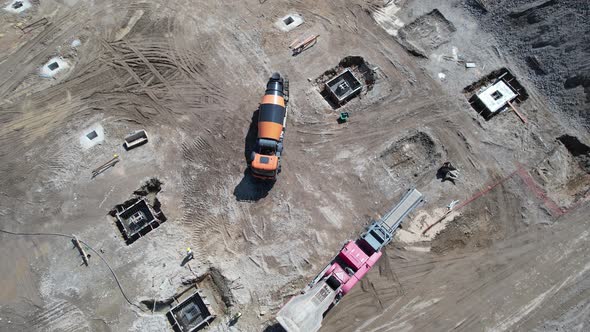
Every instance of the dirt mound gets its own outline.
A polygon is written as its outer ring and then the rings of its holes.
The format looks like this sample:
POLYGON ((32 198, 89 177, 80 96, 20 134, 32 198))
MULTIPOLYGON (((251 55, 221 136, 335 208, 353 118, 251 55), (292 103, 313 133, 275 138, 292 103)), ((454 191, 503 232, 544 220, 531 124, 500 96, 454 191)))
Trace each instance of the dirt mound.
POLYGON ((345 69, 349 69, 355 73, 359 73, 358 77, 363 79, 367 89, 370 90, 375 81, 377 77, 375 72, 372 69, 372 65, 366 61, 363 57, 359 56, 347 56, 340 61, 338 65, 326 71, 315 80, 316 85, 321 85, 337 75, 345 69))
POLYGON ((220 295, 223 302, 226 307, 230 307, 234 305, 235 300, 231 291, 230 287, 232 283, 216 268, 211 268, 209 273, 212 279, 213 283, 216 287, 220 295))
POLYGON ((541 195, 541 200, 546 195, 547 199, 553 200, 558 207, 565 213, 571 208, 585 201, 590 190, 590 176, 588 176, 590 157, 590 148, 581 142, 575 137, 567 135, 563 135, 557 139, 562 142, 564 146, 558 146, 551 154, 548 158, 535 167, 530 173, 535 182, 545 190, 541 195))
POLYGON ((489 193, 486 198, 475 202, 461 215, 455 218, 438 234, 432 242, 431 251, 438 253, 444 253, 456 249, 472 249, 489 247, 494 241, 501 240, 512 234, 523 224, 520 219, 514 217, 520 215, 521 202, 518 197, 504 186, 502 186, 489 193))
POLYGON ((164 313, 170 310, 170 308, 174 301, 173 297, 170 298, 162 300, 151 299, 143 300, 140 301, 141 308, 146 311, 158 312, 159 313, 164 313))

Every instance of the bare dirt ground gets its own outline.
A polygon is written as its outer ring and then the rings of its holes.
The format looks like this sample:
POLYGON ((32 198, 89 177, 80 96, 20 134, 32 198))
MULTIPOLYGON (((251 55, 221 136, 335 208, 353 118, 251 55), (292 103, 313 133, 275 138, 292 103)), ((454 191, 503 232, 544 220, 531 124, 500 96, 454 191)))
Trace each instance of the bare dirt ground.
MULTIPOLYGON (((391 207, 407 188, 415 186, 427 196, 427 202, 408 219, 378 265, 326 318, 322 331, 440 331, 588 330, 590 318, 590 254, 588 244, 588 152, 569 140, 556 140, 567 134, 588 145, 590 138, 583 125, 570 125, 587 112, 583 80, 570 79, 587 71, 588 50, 578 47, 570 59, 575 73, 547 75, 549 91, 516 54, 526 45, 510 49, 491 27, 494 17, 525 10, 506 1, 506 12, 495 6, 474 15, 473 1, 234 1, 32 1, 33 6, 19 15, 0 10, 0 215, 3 229, 19 232, 75 234, 108 260, 131 304, 122 295, 109 270, 93 252, 87 268, 67 237, 1 235, 0 331, 171 331, 163 312, 145 304, 166 299, 188 287, 181 281, 212 271, 219 317, 209 330, 261 331, 273 325, 273 314, 329 261, 345 240, 356 237, 368 222, 391 207), (251 144, 256 109, 268 77, 274 70, 289 76, 291 91, 282 173, 274 185, 259 184, 247 175, 245 155, 251 144), (502 66, 510 69, 531 97, 517 107, 529 120, 526 126, 510 111, 486 121, 469 106, 462 89, 502 66), (151 177, 163 182, 158 197, 168 221, 127 246, 108 211, 125 201, 151 177), (321 76, 348 56, 359 56, 376 70, 377 80, 358 97, 336 110, 320 95, 321 76), (451 200, 465 201, 502 179, 506 180, 423 235, 421 231, 444 214, 451 200), (293 58, 288 46, 293 39, 313 33, 321 36, 316 46, 293 58), (123 137, 137 129, 146 129, 151 142, 131 151, 122 149, 123 137), (459 168, 462 177, 455 185, 436 178, 437 168, 448 159, 459 168), (275 28, 275 21, 290 12, 302 15, 306 23, 287 33, 275 28), (56 55, 69 65, 52 78, 40 77, 40 68, 56 55), (104 127, 104 142, 88 148, 79 142, 91 126, 104 127), (122 161, 93 179, 91 170, 117 154, 122 161), (182 265, 186 247, 192 247, 196 259, 182 265), (337 124, 339 111, 350 112, 350 123, 337 124), (563 108, 564 98, 576 92, 575 103, 563 108), (238 311, 244 315, 231 327, 229 317, 238 311), (458 60, 474 61, 478 67, 468 70, 458 60), (558 98, 547 92, 564 91, 558 98)), ((559 12, 548 28, 570 16, 559 12)), ((572 23, 572 34, 584 34, 572 23)), ((564 1, 566 9, 578 13, 564 1)))

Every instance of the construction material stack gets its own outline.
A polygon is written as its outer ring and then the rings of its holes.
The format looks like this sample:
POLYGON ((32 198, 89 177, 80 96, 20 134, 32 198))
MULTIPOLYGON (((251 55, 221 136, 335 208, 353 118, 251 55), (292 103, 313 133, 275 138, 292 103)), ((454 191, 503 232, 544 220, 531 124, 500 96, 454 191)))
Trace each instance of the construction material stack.
POLYGON ((346 295, 352 288, 375 265, 382 254, 381 249, 391 241, 396 231, 405 217, 423 201, 423 195, 415 189, 410 189, 402 198, 400 202, 380 219, 372 222, 365 232, 356 240, 348 241, 337 255, 306 287, 301 294, 292 298, 278 313, 277 320, 287 332, 313 332, 319 330, 324 315, 346 295))
POLYGON ((250 160, 250 166, 253 176, 263 179, 274 180, 281 169, 281 155, 283 151, 283 142, 287 116, 288 90, 288 80, 282 78, 279 73, 274 73, 268 81, 265 94, 262 99, 259 109, 258 126, 258 135, 255 149, 252 153, 250 160))

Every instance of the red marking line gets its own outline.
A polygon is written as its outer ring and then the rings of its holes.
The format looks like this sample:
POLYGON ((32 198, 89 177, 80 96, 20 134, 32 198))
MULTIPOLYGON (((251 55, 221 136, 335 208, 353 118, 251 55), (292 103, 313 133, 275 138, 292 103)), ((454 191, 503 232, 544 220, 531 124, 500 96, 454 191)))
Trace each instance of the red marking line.
POLYGON ((527 170, 520 166, 517 171, 520 177, 527 186, 533 193, 538 199, 542 200, 544 204, 550 211, 553 216, 557 217, 565 213, 564 209, 560 207, 550 198, 548 196, 544 189, 535 181, 527 170))
POLYGON ((483 190, 470 197, 470 198, 462 203, 457 205, 453 209, 446 212, 445 215, 429 226, 422 232, 423 235, 431 229, 435 225, 441 222, 450 212, 458 210, 469 204, 482 196, 486 194, 519 172, 520 168, 521 170, 523 166, 519 166, 515 171, 488 186, 483 190))

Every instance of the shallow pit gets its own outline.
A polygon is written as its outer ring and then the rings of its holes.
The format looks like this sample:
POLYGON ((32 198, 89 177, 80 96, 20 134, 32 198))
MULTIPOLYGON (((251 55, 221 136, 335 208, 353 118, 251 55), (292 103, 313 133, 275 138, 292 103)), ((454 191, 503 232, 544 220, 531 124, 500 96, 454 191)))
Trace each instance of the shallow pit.
POLYGON ((451 37, 456 30, 455 26, 449 21, 445 17, 437 8, 421 16, 415 20, 402 28, 398 31, 398 35, 402 43, 410 53, 426 57, 433 51, 442 45, 450 41, 451 37))
POLYGON ((318 86, 320 93, 333 109, 339 108, 356 97, 371 90, 377 78, 377 69, 360 56, 347 56, 340 61, 338 65, 327 70, 314 81, 314 84, 318 86), (339 89, 342 83, 346 83, 346 87, 339 89))
POLYGON ((381 153, 380 157, 388 169, 402 179, 409 179, 417 177, 426 172, 435 169, 440 162, 442 155, 438 150, 432 137, 424 132, 419 131, 411 134, 398 140, 389 146, 386 150, 381 153))
POLYGON ((94 130, 92 131, 86 135, 87 138, 91 140, 92 140, 98 137, 98 134, 94 130))
POLYGON ((352 98, 361 91, 362 85, 360 82, 349 69, 346 69, 338 75, 327 82, 325 88, 332 99, 336 104, 341 104, 352 98))
POLYGON ((144 185, 134 192, 132 198, 116 206, 108 213, 115 218, 116 224, 121 232, 125 242, 129 245, 158 227, 167 220, 161 209, 161 205, 156 196, 161 189, 162 184, 158 179, 154 178, 146 182, 144 185))
POLYGON ((284 19, 283 20, 284 24, 288 26, 289 25, 293 23, 294 21, 294 19, 290 16, 288 16, 284 19))
POLYGON ((206 273, 200 276, 193 275, 186 278, 184 284, 189 286, 175 295, 171 298, 158 301, 150 299, 141 302, 144 307, 148 310, 162 312, 166 312, 166 316, 174 332, 192 332, 201 330, 211 325, 218 315, 226 312, 227 308, 223 301, 214 277, 216 270, 213 268, 206 273))
POLYGON ((212 313, 209 304, 201 294, 200 290, 198 290, 172 308, 166 315, 175 332, 191 332, 200 330, 206 327, 215 319, 216 315, 212 313))

